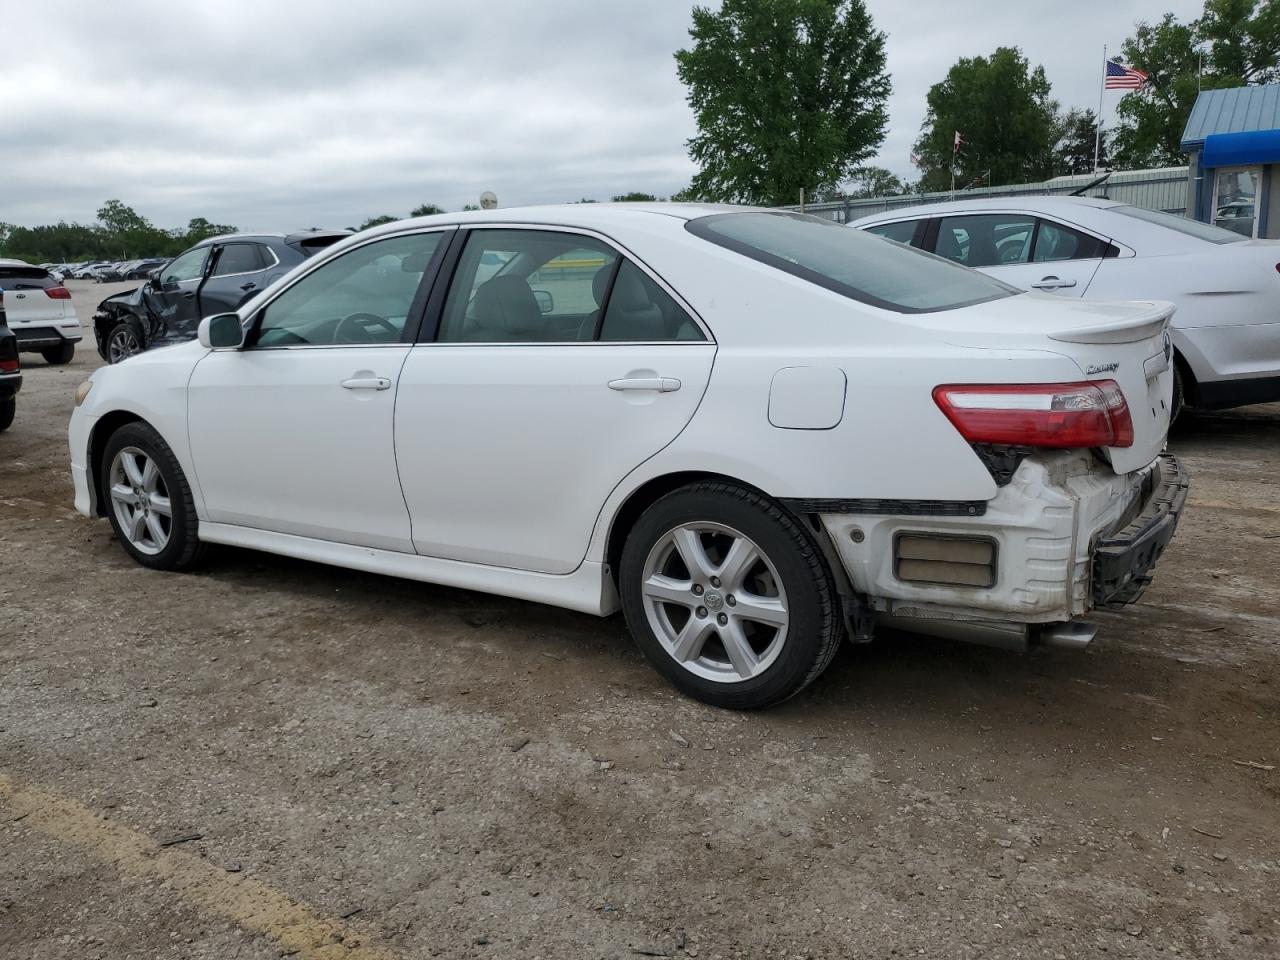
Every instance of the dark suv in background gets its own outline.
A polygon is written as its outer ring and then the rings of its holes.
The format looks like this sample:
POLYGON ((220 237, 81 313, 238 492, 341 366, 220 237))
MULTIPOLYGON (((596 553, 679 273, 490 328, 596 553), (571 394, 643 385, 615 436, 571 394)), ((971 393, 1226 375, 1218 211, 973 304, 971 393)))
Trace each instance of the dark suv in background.
POLYGON ((13 421, 16 410, 16 396, 22 386, 17 338, 7 325, 6 316, 3 301, 3 291, 0 291, 0 431, 7 429, 13 421))
POLYGON ((322 249, 351 234, 348 230, 277 234, 235 234, 206 239, 156 270, 141 288, 109 297, 100 303, 93 319, 99 354, 112 364, 149 348, 195 339, 201 317, 234 311, 289 270, 322 249))

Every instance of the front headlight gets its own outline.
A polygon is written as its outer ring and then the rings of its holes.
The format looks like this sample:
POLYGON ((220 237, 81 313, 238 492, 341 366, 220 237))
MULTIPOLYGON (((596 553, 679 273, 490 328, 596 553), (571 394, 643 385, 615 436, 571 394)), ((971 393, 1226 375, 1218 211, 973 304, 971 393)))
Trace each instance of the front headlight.
POLYGON ((86 380, 77 387, 75 393, 75 406, 80 407, 87 397, 93 385, 92 380, 86 380))

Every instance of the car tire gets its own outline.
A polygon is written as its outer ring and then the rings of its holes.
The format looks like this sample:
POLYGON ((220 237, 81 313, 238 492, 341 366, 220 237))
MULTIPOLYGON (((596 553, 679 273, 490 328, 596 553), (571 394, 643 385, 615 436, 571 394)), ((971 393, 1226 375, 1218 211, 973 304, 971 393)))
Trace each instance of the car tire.
POLYGON ((1185 395, 1182 374, 1175 362, 1173 374, 1172 395, 1170 406, 1170 425, 1173 425, 1184 412, 1185 408, 1185 395))
POLYGON ((15 419, 16 411, 16 397, 12 396, 0 397, 0 433, 9 428, 15 419))
POLYGON ((49 365, 64 365, 71 362, 75 353, 75 343, 71 341, 65 341, 57 347, 43 348, 40 354, 49 365))
POLYGON ((198 522, 191 488, 175 455, 157 431, 148 424, 134 421, 117 429, 107 440, 98 470, 100 495, 115 534, 127 553, 140 564, 155 569, 177 571, 191 568, 201 560, 204 549, 198 538, 198 522))
POLYGON ((798 693, 821 674, 833 659, 843 633, 836 590, 821 549, 797 518, 758 492, 725 482, 698 482, 665 495, 646 510, 626 537, 619 567, 619 588, 626 622, 641 651, 682 692, 711 705, 734 709, 758 709, 777 704, 798 693))
POLYGON ((119 320, 108 332, 104 351, 106 360, 111 364, 115 364, 145 350, 145 336, 142 326, 136 318, 126 317, 119 320))

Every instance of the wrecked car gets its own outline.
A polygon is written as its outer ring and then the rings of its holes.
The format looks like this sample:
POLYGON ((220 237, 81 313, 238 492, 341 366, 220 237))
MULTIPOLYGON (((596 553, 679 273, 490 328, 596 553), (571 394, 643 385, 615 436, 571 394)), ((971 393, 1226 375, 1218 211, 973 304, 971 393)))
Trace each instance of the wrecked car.
POLYGON ((316 231, 289 234, 236 234, 207 238, 163 265, 141 287, 105 298, 99 305, 92 321, 100 356, 112 364, 148 349, 195 339, 200 318, 207 315, 235 311, 284 274, 320 250, 349 235, 349 230, 316 231))

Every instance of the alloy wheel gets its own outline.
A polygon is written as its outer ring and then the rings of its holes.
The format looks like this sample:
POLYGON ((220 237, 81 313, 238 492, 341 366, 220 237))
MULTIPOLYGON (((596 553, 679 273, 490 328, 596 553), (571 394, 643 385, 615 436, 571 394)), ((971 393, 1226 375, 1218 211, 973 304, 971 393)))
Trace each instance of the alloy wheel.
POLYGON ((138 448, 133 446, 121 449, 112 461, 109 477, 109 494, 119 529, 133 547, 141 553, 149 555, 159 554, 168 544, 172 529, 172 508, 168 490, 157 464, 151 456, 138 448))
POLYGON ((127 324, 121 324, 111 334, 108 343, 108 359, 110 363, 115 364, 129 357, 142 352, 142 345, 135 331, 127 324))
POLYGON ((789 618, 786 594, 776 568, 761 548, 737 529, 719 523, 699 522, 679 525, 658 539, 644 563, 641 591, 647 620, 660 644, 683 668, 700 677, 717 682, 738 683, 759 676, 775 662, 786 642, 789 618))

